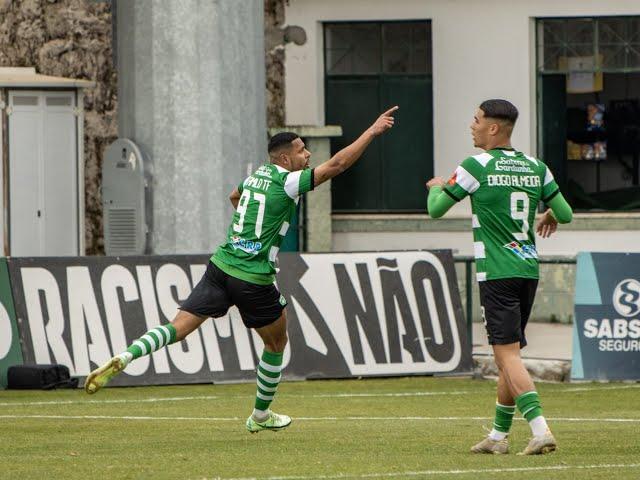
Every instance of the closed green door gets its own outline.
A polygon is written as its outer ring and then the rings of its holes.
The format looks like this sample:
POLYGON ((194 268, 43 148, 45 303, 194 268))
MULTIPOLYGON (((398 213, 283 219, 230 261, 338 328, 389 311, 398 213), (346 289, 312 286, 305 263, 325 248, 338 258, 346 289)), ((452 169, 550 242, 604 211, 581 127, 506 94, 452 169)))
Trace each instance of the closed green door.
MULTIPOLYGON (((352 142, 362 133, 379 114, 380 96, 379 80, 375 78, 337 78, 327 82, 326 96, 327 100, 326 123, 330 125, 342 125, 343 135, 332 140, 332 155, 352 142)), ((382 150, 380 139, 376 139, 369 147, 360 159, 351 169, 332 180, 332 198, 333 210, 379 210, 382 205, 380 192, 382 184, 381 169, 382 150)))
POLYGON ((426 193, 425 182, 433 176, 433 136, 432 113, 432 83, 430 77, 383 77, 382 82, 382 103, 379 110, 385 109, 387 105, 400 105, 393 130, 382 138, 382 166, 383 174, 382 197, 384 210, 423 211, 426 207, 426 193))
POLYGON ((551 169, 559 186, 566 192, 567 179, 567 123, 566 90, 566 76, 562 74, 549 74, 540 76, 541 114, 541 127, 542 159, 551 169))
POLYGON ((332 180, 332 202, 334 212, 424 212, 426 207, 426 190, 424 184, 433 175, 433 142, 431 52, 430 21, 418 22, 399 22, 326 24, 325 29, 325 59, 326 67, 325 88, 326 124, 342 125, 343 136, 332 140, 332 155, 351 143, 384 111, 396 104, 400 107, 393 130, 374 140, 355 166, 332 180))

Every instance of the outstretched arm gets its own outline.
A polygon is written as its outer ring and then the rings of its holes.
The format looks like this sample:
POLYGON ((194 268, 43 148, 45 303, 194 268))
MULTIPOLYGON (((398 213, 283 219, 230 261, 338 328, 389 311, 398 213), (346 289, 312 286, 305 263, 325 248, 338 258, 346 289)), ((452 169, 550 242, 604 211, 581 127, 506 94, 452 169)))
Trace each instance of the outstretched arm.
POLYGON ((398 110, 399 106, 395 106, 390 109, 379 116, 377 120, 354 142, 338 152, 330 159, 314 169, 314 186, 317 186, 343 172, 353 165, 360 157, 371 142, 376 136, 380 135, 392 127, 394 123, 393 113, 398 110))

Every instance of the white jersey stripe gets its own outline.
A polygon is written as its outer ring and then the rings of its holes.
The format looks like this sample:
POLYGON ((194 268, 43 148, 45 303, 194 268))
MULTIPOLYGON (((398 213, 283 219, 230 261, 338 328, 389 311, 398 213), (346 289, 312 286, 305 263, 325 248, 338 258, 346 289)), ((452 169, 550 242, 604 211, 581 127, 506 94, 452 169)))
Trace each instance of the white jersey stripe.
POLYGON ((543 184, 545 186, 554 180, 554 177, 549 168, 547 167, 543 184))
POLYGON ((484 243, 480 241, 481 242, 474 242, 474 255, 476 259, 482 259, 486 258, 485 249, 484 243))
POLYGON ((476 275, 476 279, 478 282, 482 281, 486 281, 486 272, 477 272, 476 275))
POLYGON ((279 233, 280 236, 285 236, 288 230, 290 225, 287 221, 283 222, 283 223, 279 233))
POLYGON ((475 160, 479 162, 483 167, 486 167, 487 163, 493 158, 491 154, 485 152, 485 153, 480 154, 472 156, 475 160))
POLYGON ((530 156, 525 154, 524 156, 530 161, 534 163, 536 165, 538 165, 538 160, 533 157, 530 156))
POLYGON ((269 255, 268 257, 269 261, 274 262, 275 262, 276 259, 279 251, 279 247, 273 246, 272 246, 269 251, 269 255))
POLYGON ((289 173, 287 176, 285 182, 284 189, 288 196, 293 199, 297 198, 299 195, 299 187, 300 179, 302 172, 301 170, 289 173))
POLYGON ((480 228, 481 226, 479 222, 478 216, 475 214, 473 214, 472 217, 472 228, 480 228))
POLYGON ((470 194, 474 192, 479 188, 480 184, 468 171, 461 166, 456 167, 456 182, 466 191, 470 194))

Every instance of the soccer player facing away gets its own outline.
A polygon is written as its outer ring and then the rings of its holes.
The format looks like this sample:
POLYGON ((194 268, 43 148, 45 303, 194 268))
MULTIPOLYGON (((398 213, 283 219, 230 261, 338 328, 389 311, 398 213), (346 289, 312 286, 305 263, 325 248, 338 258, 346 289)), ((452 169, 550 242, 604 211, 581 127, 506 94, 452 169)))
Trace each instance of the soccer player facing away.
POLYGON ((435 177, 428 182, 428 212, 432 218, 442 217, 452 206, 467 196, 471 197, 474 252, 483 318, 499 371, 495 417, 493 428, 487 437, 470 449, 475 453, 508 453, 507 438, 517 406, 530 425, 533 436, 522 455, 547 453, 556 449, 556 441, 545 421, 539 396, 520 356, 520 349, 526 345, 525 328, 532 308, 539 277, 538 262, 533 225, 538 204, 540 200, 549 206, 539 221, 536 232, 544 238, 555 232, 558 223, 569 223, 572 218, 572 209, 565 200, 549 168, 541 161, 514 149, 510 139, 518 114, 516 107, 506 100, 494 99, 483 102, 476 111, 470 128, 475 146, 485 152, 466 158, 447 183, 442 177, 435 177))
POLYGON ((271 138, 268 147, 270 163, 261 166, 232 192, 229 198, 236 210, 229 226, 226 242, 219 246, 210 259, 205 274, 184 303, 171 323, 154 328, 132 343, 127 349, 102 366, 90 373, 85 382, 85 391, 90 394, 96 392, 135 359, 183 339, 202 324, 209 317, 217 318, 224 315, 232 305, 237 305, 246 328, 254 328, 264 342, 264 349, 257 370, 257 390, 254 410, 246 422, 246 428, 253 433, 263 430, 277 430, 285 428, 291 423, 290 417, 272 412, 269 407, 274 398, 281 376, 283 353, 288 340, 286 328, 285 300, 274 284, 276 256, 294 215, 300 195, 345 171, 355 163, 375 137, 393 127, 396 106, 383 113, 357 140, 314 169, 309 168, 310 154, 301 138, 290 132, 279 133, 271 138))

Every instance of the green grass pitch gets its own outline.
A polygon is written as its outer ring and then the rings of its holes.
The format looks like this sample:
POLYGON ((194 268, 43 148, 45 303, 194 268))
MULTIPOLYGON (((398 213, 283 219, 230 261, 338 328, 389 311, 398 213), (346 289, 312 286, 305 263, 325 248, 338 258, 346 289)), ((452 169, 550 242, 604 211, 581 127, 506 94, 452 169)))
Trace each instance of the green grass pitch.
POLYGON ((294 423, 285 431, 248 434, 243 424, 251 410, 255 391, 253 384, 107 388, 90 397, 82 391, 0 391, 0 479, 23 479, 151 478, 155 479, 252 478, 280 478, 284 479, 337 478, 550 479, 640 479, 640 384, 538 384, 545 414, 559 443, 558 451, 544 456, 526 457, 514 455, 524 447, 531 433, 525 421, 515 420, 511 436, 509 455, 472 455, 467 450, 485 435, 483 426, 490 427, 495 399, 495 382, 455 378, 411 377, 407 378, 294 382, 282 382, 273 409, 291 416, 294 423))

